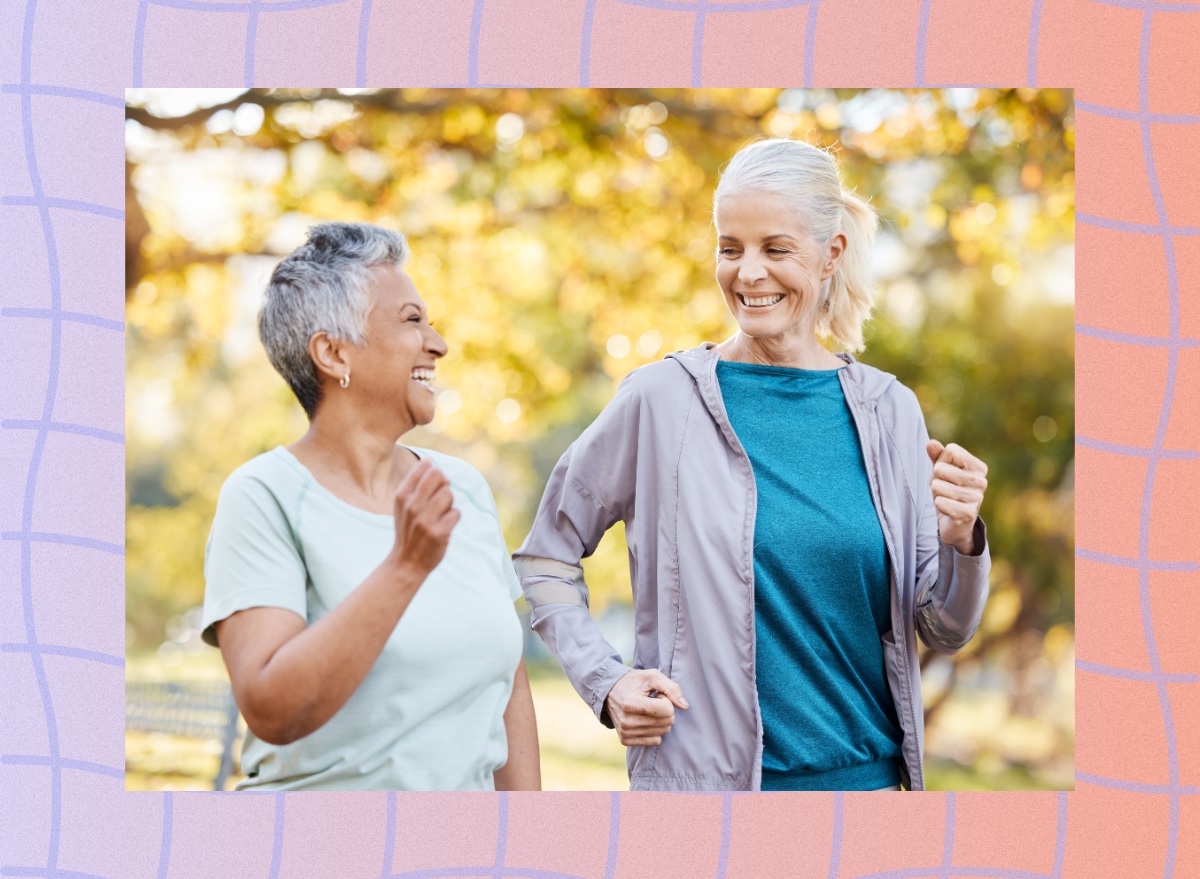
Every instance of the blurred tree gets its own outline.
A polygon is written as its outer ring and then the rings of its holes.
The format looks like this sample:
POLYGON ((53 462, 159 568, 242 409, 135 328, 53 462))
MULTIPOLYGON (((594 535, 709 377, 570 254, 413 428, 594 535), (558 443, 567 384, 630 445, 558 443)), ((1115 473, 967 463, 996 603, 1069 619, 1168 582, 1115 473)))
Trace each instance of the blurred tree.
MULTIPOLYGON (((617 380, 643 363, 734 329, 715 284, 711 198, 720 167, 750 138, 793 135, 836 150, 847 184, 873 200, 885 222, 874 256, 881 294, 864 358, 915 389, 934 436, 969 448, 991 465, 985 511, 995 562, 992 596, 980 634, 958 658, 936 660, 945 686, 931 688, 928 710, 936 714, 962 674, 975 674, 984 658, 1003 659, 1021 680, 1070 648, 1073 613, 1073 115, 1069 92, 1053 90, 428 90, 307 90, 229 91, 215 96, 131 91, 126 113, 130 190, 128 217, 128 616, 134 648, 161 642, 164 620, 202 601, 204 538, 222 480, 242 461, 304 432, 304 417, 258 347, 253 316, 273 262, 302 242, 306 226, 325 219, 366 220, 402 229, 413 247, 410 272, 452 350, 439 369, 439 417, 413 441, 463 456, 484 471, 495 490, 510 546, 520 544, 554 461, 610 398, 617 380)), ((628 598, 627 562, 619 535, 609 537, 587 567, 596 609, 628 598)))

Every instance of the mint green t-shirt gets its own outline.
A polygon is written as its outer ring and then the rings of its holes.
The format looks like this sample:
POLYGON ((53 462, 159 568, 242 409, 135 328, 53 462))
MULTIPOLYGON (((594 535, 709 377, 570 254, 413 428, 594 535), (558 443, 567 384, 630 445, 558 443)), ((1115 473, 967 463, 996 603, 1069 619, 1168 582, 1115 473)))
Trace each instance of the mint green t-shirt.
MULTIPOLYGON (((493 790, 493 772, 508 761, 504 716, 521 653, 522 635, 513 602, 521 595, 488 485, 480 473, 461 460, 429 450, 412 449, 447 475, 461 518, 453 530, 445 556, 416 593, 368 675, 346 704, 324 726, 290 745, 269 745, 247 730, 242 749, 240 789, 493 790)), ((223 485, 206 551, 203 637, 216 646, 213 624, 246 607, 270 606, 292 610, 312 625, 346 597, 382 562, 394 544, 394 517, 362 510, 334 496, 287 450, 279 446, 239 467, 223 485)))

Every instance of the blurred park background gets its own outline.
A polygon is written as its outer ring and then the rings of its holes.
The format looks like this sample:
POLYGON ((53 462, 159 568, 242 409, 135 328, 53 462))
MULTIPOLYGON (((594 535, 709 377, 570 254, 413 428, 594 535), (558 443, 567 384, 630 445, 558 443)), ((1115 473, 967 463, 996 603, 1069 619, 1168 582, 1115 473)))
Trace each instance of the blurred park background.
MULTIPOLYGON (((880 208, 884 226, 872 257, 880 292, 862 360, 897 375, 918 394, 932 436, 962 444, 990 464, 984 509, 993 556, 992 591, 978 636, 955 658, 924 655, 929 783, 937 789, 1071 788, 1074 756, 1073 219, 1074 128, 1071 92, 1058 90, 258 90, 130 90, 127 94, 127 682, 224 680, 219 654, 198 641, 204 547, 220 484, 239 464, 306 431, 305 416, 257 343, 255 316, 269 272, 317 220, 368 221, 401 229, 412 244, 410 272, 451 352, 438 366, 437 418, 405 440, 463 457, 485 473, 496 495, 510 550, 522 542, 553 463, 610 398, 619 380, 635 367, 706 340, 720 341, 735 329, 715 282, 711 200, 720 167, 746 142, 758 136, 794 136, 835 149, 848 184, 880 208)), ((627 789, 623 749, 576 695, 534 634, 527 632, 526 655, 530 663, 547 789, 627 789)), ((211 787, 221 742, 128 730, 127 787, 134 789, 211 787)), ((632 650, 628 563, 619 525, 585 564, 595 614, 624 657, 632 650)))

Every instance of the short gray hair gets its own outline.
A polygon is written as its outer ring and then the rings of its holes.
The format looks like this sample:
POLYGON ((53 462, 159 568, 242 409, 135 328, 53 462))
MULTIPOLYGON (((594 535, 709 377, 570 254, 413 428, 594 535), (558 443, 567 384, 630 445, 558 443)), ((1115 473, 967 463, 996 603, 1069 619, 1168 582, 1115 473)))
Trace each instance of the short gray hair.
POLYGON ((272 274, 258 318, 259 334, 271 364, 291 388, 311 421, 321 398, 321 387, 308 350, 309 339, 322 330, 335 340, 361 345, 365 342, 368 290, 373 268, 404 266, 410 254, 405 236, 397 231, 366 223, 326 222, 309 228, 307 242, 282 260, 272 274))

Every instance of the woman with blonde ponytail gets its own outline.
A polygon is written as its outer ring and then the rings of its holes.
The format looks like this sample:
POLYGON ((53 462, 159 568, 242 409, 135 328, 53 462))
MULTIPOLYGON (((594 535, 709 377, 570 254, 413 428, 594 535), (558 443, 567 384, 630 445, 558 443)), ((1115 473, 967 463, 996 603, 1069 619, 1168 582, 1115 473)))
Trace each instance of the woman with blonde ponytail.
POLYGON ((980 510, 987 466, 960 446, 930 440, 916 396, 892 376, 854 360, 874 301, 868 261, 878 222, 870 204, 844 189, 831 154, 799 140, 773 139, 752 143, 733 156, 715 191, 714 214, 718 237, 716 279, 739 330, 722 344, 706 343, 630 373, 601 415, 564 454, 552 474, 530 534, 514 558, 536 629, 597 715, 626 745, 633 790, 824 790, 923 789, 923 724, 917 638, 942 654, 957 651, 975 634, 986 598, 990 558, 980 510), (630 670, 589 616, 581 563, 616 521, 624 521, 630 556, 636 638, 630 670))

